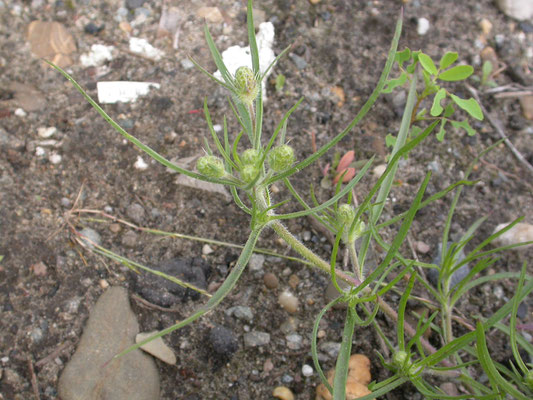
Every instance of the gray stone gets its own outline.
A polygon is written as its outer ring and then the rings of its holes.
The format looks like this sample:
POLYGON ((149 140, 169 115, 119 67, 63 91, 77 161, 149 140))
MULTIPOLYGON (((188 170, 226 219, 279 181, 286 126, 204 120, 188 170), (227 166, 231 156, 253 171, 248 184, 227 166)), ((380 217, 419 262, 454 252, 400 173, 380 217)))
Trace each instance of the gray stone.
POLYGON ((234 333, 229 329, 223 326, 215 325, 211 330, 209 334, 209 340, 214 352, 220 356, 225 357, 230 357, 238 348, 238 342, 236 337, 234 333))
POLYGON ((146 1, 147 0, 126 0, 125 4, 127 8, 131 10, 141 7, 146 1))
POLYGON ((101 238, 100 234, 96 231, 90 228, 85 228, 80 231, 81 236, 82 235, 86 238, 82 238, 82 242, 89 248, 92 249, 95 245, 100 246, 101 244, 101 238))
POLYGON ((251 331, 253 332, 245 333, 244 336, 244 343, 245 347, 249 348, 252 347, 256 347, 266 345, 270 342, 270 334, 266 333, 267 332, 251 331))
POLYGON ((129 206, 128 207, 126 211, 127 216, 132 219, 135 223, 140 224, 141 224, 144 218, 145 214, 144 208, 139 204, 138 203, 134 203, 129 206))
POLYGON ((298 350, 302 347, 303 339, 301 335, 294 333, 286 336, 287 346, 289 349, 294 350, 298 350))
POLYGON ((263 255, 259 254, 253 254, 250 258, 249 263, 249 267, 250 271, 255 272, 261 271, 263 269, 263 265, 265 261, 265 257, 263 255))
POLYGON ((251 323, 253 320, 253 313, 250 307, 244 306, 236 306, 229 308, 225 311, 226 315, 230 316, 234 316, 236 318, 240 320, 246 321, 251 323))
POLYGON ((128 248, 134 248, 136 247, 139 240, 138 234, 132 231, 127 231, 122 237, 121 241, 122 245, 128 248))
POLYGON ((292 53, 288 55, 292 60, 296 66, 297 68, 301 70, 306 68, 307 67, 307 63, 305 59, 295 54, 292 53))
POLYGON ((333 342, 324 342, 319 346, 320 350, 326 354, 332 359, 336 358, 339 352, 341 347, 341 343, 333 342))
POLYGON ((63 400, 103 400, 107 399, 122 400, 159 400, 159 377, 154 361, 140 350, 133 351, 117 359, 112 358, 117 354, 134 344, 134 338, 139 329, 136 318, 131 310, 126 289, 119 287, 111 287, 99 299, 92 310, 77 349, 61 375, 58 386, 59 397, 63 400))

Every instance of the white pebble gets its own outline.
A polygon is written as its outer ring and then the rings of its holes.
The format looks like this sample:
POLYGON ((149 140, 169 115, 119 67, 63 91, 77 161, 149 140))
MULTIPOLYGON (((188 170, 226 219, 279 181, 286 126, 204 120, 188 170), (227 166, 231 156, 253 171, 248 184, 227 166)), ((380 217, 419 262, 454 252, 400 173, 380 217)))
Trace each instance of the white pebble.
POLYGON ((306 364, 305 363, 302 367, 302 375, 306 377, 312 376, 314 371, 312 367, 310 365, 306 364))
POLYGON ((425 35, 428 31, 430 27, 430 23, 428 19, 421 17, 423 18, 419 18, 417 22, 417 33, 420 35, 425 35))
POLYGON ((202 254, 204 255, 208 255, 214 252, 214 250, 207 244, 205 244, 202 248, 202 254))
POLYGON ((46 153, 44 149, 42 147, 38 146, 35 149, 35 155, 39 157, 41 157, 45 155, 46 153))
POLYGON ((129 49, 131 52, 143 55, 155 61, 159 61, 163 57, 165 53, 151 45, 146 39, 141 38, 131 37, 129 41, 129 49))
POLYGON ((148 168, 148 164, 145 162, 141 156, 138 156, 136 162, 134 163, 134 167, 137 169, 142 171, 147 169, 148 168))
MULTIPOLYGON (((533 225, 526 223, 518 223, 509 230, 493 241, 499 246, 503 246, 512 245, 525 242, 533 241, 533 225)), ((511 223, 504 223, 497 226, 494 233, 496 233, 511 223)), ((514 249, 516 250, 522 249, 526 247, 530 247, 531 245, 521 246, 514 249)))
POLYGON ((62 156, 61 155, 54 152, 49 156, 49 161, 53 164, 58 164, 61 162, 62 158, 62 156))
POLYGON ((57 132, 57 128, 53 127, 39 127, 37 131, 39 137, 44 138, 48 138, 52 136, 57 132))
POLYGON ((372 171, 374 175, 378 178, 382 176, 385 171, 387 167, 387 165, 385 164, 380 164, 382 165, 377 165, 372 171))
POLYGON ((221 132, 222 130, 222 125, 218 124, 214 124, 216 125, 213 125, 213 128, 215 132, 221 132))
POLYGON ((17 108, 14 112, 15 115, 19 117, 23 117, 27 116, 27 114, 24 109, 20 108, 17 108))
POLYGON ((297 298, 290 292, 288 291, 283 291, 279 296, 278 301, 281 306, 287 311, 290 313, 295 313, 298 309, 299 302, 297 298))

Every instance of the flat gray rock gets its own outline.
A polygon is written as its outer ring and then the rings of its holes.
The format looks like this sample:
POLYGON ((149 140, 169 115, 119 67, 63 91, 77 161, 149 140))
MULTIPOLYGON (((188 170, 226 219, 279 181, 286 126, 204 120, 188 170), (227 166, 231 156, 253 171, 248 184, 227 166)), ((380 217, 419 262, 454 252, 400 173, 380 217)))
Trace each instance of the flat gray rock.
POLYGON ((127 290, 120 287, 111 287, 100 297, 92 310, 77 349, 61 375, 58 387, 59 397, 63 400, 159 400, 159 377, 154 360, 139 350, 133 351, 122 357, 110 361, 114 355, 134 344, 134 339, 139 330, 137 320, 130 307, 127 290))

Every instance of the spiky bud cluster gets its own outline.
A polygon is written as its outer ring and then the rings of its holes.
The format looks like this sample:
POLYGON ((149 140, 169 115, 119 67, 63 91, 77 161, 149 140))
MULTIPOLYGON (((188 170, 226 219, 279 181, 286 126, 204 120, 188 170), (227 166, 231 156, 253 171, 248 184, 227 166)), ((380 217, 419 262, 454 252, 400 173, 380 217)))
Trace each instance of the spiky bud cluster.
POLYGON ((337 214, 337 218, 340 223, 345 226, 349 227, 352 223, 355 217, 356 213, 354 207, 348 204, 342 204, 338 207, 337 214))
POLYGON ((259 84, 257 77, 249 67, 243 66, 237 69, 235 73, 235 87, 237 96, 240 101, 245 104, 249 105, 253 104, 259 93, 260 88, 259 84))
POLYGON ((247 164, 249 165, 244 165, 240 172, 240 176, 243 181, 247 183, 251 183, 257 176, 259 173, 259 168, 256 166, 252 164, 247 164))
POLYGON ((393 364, 404 376, 413 377, 418 375, 424 368, 420 366, 417 366, 411 361, 410 356, 407 352, 403 351, 397 351, 393 356, 393 361, 392 359, 393 364))
POLYGON ((211 178, 220 178, 224 176, 226 172, 224 168, 224 164, 222 160, 215 156, 207 155, 199 158, 196 165, 197 169, 201 174, 211 178))
POLYGON ((246 150, 242 153, 240 158, 242 163, 245 165, 257 165, 260 159, 260 152, 255 149, 251 148, 246 150))
POLYGON ((286 144, 273 148, 268 155, 268 162, 271 169, 275 172, 280 172, 285 170, 291 167, 294 162, 295 158, 294 151, 292 147, 286 144))

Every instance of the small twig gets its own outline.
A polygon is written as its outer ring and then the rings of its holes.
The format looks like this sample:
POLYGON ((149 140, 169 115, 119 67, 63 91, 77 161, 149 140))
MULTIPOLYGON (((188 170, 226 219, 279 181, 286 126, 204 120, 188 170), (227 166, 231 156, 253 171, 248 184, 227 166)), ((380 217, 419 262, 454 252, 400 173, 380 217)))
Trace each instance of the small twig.
POLYGON ((484 114, 500 136, 500 137, 504 139, 504 143, 508 146, 513 154, 518 160, 529 172, 533 174, 533 167, 516 148, 508 138, 500 125, 499 121, 494 118, 483 105, 479 97, 477 92, 474 88, 469 85, 465 85, 467 89, 477 101, 482 109, 484 114))
POLYGON ((520 97, 529 96, 533 95, 533 90, 526 90, 524 91, 504 92, 496 94, 492 97, 497 98, 503 98, 520 97))
POLYGON ((180 312, 182 308, 183 307, 177 307, 167 308, 156 305, 135 294, 130 295, 134 300, 138 302, 143 306, 148 309, 156 310, 166 312, 180 312))
POLYGON ((35 363, 35 367, 40 367, 46 364, 54 359, 65 349, 72 344, 70 341, 66 341, 66 342, 62 344, 51 353, 42 359, 38 361, 35 363))
POLYGON ((38 383, 36 375, 34 369, 33 362, 30 356, 28 356, 28 361, 27 359, 30 375, 30 379, 32 387, 36 400, 40 400, 40 397, 38 383))

